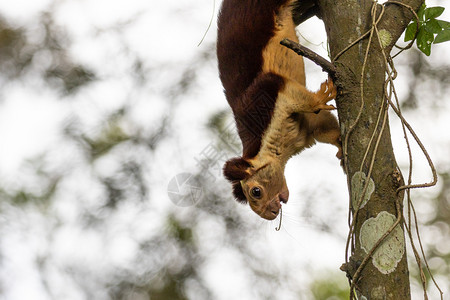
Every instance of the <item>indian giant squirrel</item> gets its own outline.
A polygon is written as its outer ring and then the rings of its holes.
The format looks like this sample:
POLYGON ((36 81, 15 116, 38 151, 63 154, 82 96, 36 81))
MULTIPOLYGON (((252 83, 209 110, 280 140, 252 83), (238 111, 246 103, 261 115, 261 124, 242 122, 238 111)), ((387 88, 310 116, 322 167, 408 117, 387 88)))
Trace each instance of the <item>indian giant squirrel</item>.
POLYGON ((242 156, 230 159, 225 164, 223 169, 224 175, 232 184, 233 194, 238 202, 247 203, 262 218, 270 220, 277 218, 282 203, 288 202, 289 193, 284 174, 285 165, 292 156, 313 145, 317 141, 335 145, 338 149, 337 157, 342 158, 339 126, 337 120, 330 112, 334 107, 326 103, 336 97, 336 89, 330 78, 321 85, 320 90, 314 93, 306 89, 303 58, 279 43, 285 38, 298 42, 295 30, 296 25, 318 11, 313 0, 224 0, 218 18, 217 52, 219 72, 227 100, 234 115, 238 132, 243 146, 242 156))

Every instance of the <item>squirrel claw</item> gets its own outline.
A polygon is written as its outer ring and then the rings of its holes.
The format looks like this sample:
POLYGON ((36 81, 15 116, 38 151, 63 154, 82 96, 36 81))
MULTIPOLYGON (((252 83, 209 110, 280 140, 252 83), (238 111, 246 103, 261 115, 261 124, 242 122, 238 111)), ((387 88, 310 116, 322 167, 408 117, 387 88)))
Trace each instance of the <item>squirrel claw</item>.
POLYGON ((329 77, 329 79, 322 83, 319 91, 318 91, 314 94, 316 99, 316 103, 314 113, 319 113, 321 109, 322 110, 333 110, 336 108, 332 105, 329 105, 326 103, 335 98, 337 94, 337 90, 333 83, 331 79, 329 77))

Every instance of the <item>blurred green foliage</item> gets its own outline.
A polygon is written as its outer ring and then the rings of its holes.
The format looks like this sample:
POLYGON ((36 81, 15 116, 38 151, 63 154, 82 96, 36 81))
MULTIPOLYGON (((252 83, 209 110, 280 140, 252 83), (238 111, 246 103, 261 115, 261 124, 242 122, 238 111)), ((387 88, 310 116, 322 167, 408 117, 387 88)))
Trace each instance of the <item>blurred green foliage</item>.
POLYGON ((33 30, 26 27, 17 27, 12 25, 6 20, 0 16, 0 70, 3 76, 10 80, 21 79, 18 77, 24 77, 30 72, 37 71, 45 81, 56 89, 60 91, 62 95, 72 95, 77 92, 80 88, 95 80, 96 76, 94 72, 87 67, 78 63, 69 55, 68 50, 70 43, 64 30, 55 24, 52 13, 47 12, 40 15, 39 24, 44 37, 39 41, 30 41, 28 36, 37 34, 33 30), (46 60, 46 63, 41 62, 43 56, 46 60))
MULTIPOLYGON (((448 237, 450 233, 450 169, 447 172, 439 174, 441 189, 437 196, 433 200, 433 217, 425 224, 427 228, 431 228, 434 235, 431 242, 426 248, 427 259, 430 265, 433 275, 437 278, 447 278, 447 280, 438 280, 438 284, 445 289, 450 289, 450 282, 449 278, 450 270, 450 241, 448 237)), ((433 283, 431 281, 430 274, 426 271, 428 285, 429 289, 434 289, 433 283)), ((420 281, 417 276, 417 281, 420 281)), ((423 233, 425 231, 421 228, 423 233)))
POLYGON ((81 136, 82 140, 88 147, 89 153, 93 161, 94 160, 110 152, 114 147, 131 139, 132 137, 125 133, 122 127, 124 125, 119 123, 123 120, 123 112, 119 111, 108 118, 105 125, 101 129, 100 133, 94 138, 87 136, 81 136))
POLYGON ((331 271, 316 279, 312 284, 310 288, 314 298, 314 300, 345 300, 349 299, 349 293, 348 282, 343 274, 344 273, 334 273, 337 271, 331 271))

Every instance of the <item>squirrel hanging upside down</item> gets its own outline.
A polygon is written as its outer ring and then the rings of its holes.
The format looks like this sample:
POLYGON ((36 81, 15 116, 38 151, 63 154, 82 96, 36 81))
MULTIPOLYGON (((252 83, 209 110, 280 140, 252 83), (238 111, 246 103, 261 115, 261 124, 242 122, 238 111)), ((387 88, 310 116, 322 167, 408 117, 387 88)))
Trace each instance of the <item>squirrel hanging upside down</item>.
POLYGON ((314 93, 306 89, 303 58, 279 43, 285 38, 298 42, 295 28, 300 19, 299 13, 306 15, 315 8, 313 0, 224 0, 218 19, 218 30, 217 51, 219 71, 227 100, 232 109, 243 146, 242 157, 233 158, 224 163, 224 175, 232 184, 234 197, 241 203, 248 202, 253 211, 265 219, 272 220, 276 218, 283 203, 288 201, 289 194, 284 174, 285 166, 290 157, 313 145, 317 141, 335 145, 339 150, 336 156, 341 159, 342 155, 339 126, 336 119, 330 112, 334 107, 326 103, 336 97, 337 91, 330 78, 322 84, 320 90, 314 93))

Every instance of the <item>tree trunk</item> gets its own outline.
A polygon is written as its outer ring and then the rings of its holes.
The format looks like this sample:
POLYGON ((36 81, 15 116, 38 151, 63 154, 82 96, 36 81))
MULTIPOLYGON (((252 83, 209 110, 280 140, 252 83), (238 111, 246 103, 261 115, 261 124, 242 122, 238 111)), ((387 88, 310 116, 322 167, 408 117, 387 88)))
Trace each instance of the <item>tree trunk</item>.
MULTIPOLYGON (((351 255, 343 267, 360 299, 410 299, 409 275, 405 247, 405 236, 402 224, 402 211, 403 193, 397 193, 397 189, 404 183, 394 156, 386 110, 387 105, 384 88, 386 63, 375 32, 374 32, 367 57, 366 52, 369 40, 369 35, 351 47, 333 62, 337 69, 335 82, 340 92, 336 100, 341 128, 342 140, 347 153, 346 165, 349 187, 351 213, 355 221, 349 250, 351 255), (363 98, 361 92, 361 81, 363 81, 363 98), (360 109, 363 100, 364 106, 360 109)), ((373 27, 371 13, 373 2, 368 0, 319 0, 321 16, 325 24, 332 58, 373 27)), ((385 54, 389 55, 392 47, 413 17, 409 8, 398 4, 387 4, 377 30, 383 34, 382 38, 385 54)), ((421 0, 400 1, 417 11, 421 4, 421 0)), ((377 17, 381 11, 381 5, 378 5, 377 17)))

